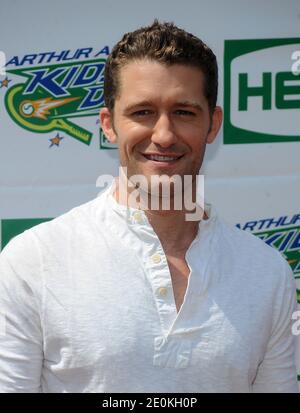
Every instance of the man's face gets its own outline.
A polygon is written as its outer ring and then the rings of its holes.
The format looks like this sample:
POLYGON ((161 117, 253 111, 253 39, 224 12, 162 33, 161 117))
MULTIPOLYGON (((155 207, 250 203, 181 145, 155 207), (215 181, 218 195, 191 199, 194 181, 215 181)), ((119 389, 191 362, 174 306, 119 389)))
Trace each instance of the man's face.
POLYGON ((100 113, 102 127, 108 139, 113 143, 118 144, 121 167, 127 167, 128 179, 133 175, 140 174, 144 175, 149 182, 152 175, 189 175, 196 176, 202 164, 206 143, 212 143, 220 127, 222 119, 222 112, 220 108, 216 108, 211 121, 210 117, 208 103, 203 91, 204 76, 200 69, 177 64, 169 66, 150 60, 132 61, 120 70, 120 88, 119 95, 115 101, 113 116, 107 108, 103 108, 100 113))

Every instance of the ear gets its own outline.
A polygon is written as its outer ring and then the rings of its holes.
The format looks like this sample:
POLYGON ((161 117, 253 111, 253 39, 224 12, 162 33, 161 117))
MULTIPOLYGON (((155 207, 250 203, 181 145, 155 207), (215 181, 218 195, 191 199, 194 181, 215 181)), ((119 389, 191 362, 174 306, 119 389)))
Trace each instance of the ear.
POLYGON ((212 117, 212 121, 210 130, 207 136, 206 142, 209 144, 211 144, 215 139, 221 127, 223 118, 223 114, 222 110, 220 106, 216 106, 213 113, 212 117))
POLYGON ((107 108, 105 107, 100 110, 99 118, 100 116, 100 123, 103 131, 107 139, 108 139, 110 143, 116 143, 117 141, 117 136, 114 129, 113 124, 113 117, 112 112, 107 108))

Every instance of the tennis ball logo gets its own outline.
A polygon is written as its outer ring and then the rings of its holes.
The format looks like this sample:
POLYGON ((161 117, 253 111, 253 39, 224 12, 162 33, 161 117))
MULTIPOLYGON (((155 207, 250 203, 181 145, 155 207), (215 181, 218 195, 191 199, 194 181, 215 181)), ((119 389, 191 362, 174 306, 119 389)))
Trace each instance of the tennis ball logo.
POLYGON ((30 101, 24 101, 20 106, 20 112, 23 116, 27 117, 31 117, 34 112, 34 107, 30 101))

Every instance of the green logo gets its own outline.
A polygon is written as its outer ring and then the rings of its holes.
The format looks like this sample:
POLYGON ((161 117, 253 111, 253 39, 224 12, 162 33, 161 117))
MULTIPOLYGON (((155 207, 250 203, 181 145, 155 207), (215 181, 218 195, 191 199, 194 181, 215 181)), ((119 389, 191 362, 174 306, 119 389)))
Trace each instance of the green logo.
MULTIPOLYGON (((6 70, 9 77, 13 75, 14 80, 8 89, 5 96, 5 103, 7 111, 13 121, 23 128, 35 133, 46 133, 53 132, 58 134, 51 141, 51 146, 58 145, 61 139, 58 132, 63 132, 73 138, 87 145, 91 142, 93 134, 84 118, 92 116, 97 117, 100 109, 104 104, 103 89, 103 78, 105 62, 103 58, 79 61, 71 63, 64 63, 13 69, 6 70)), ((100 148, 110 149, 116 147, 107 141, 100 127, 99 130, 100 148)))
POLYGON ((264 241, 269 245, 277 249, 286 259, 290 265, 294 273, 295 278, 297 287, 297 296, 298 302, 300 305, 300 226, 291 226, 293 227, 275 229, 258 232, 253 233, 264 241))
POLYGON ((297 62, 293 60, 299 56, 295 51, 300 50, 300 38, 288 38, 286 39, 231 40, 225 41, 224 65, 224 144, 258 143, 275 142, 300 141, 300 98, 300 73, 292 69, 297 62))

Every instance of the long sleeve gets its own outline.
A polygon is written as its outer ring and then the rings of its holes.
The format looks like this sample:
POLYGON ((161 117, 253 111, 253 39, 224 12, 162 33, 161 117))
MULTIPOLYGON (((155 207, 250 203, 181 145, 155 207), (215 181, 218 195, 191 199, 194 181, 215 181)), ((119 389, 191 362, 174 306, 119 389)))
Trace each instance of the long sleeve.
POLYGON ((272 334, 269 340, 264 358, 259 367, 253 386, 253 392, 271 392, 273 393, 298 392, 297 376, 295 365, 295 337, 292 333, 292 313, 297 310, 296 288, 293 274, 289 265, 284 261, 284 268, 280 283, 277 289, 277 294, 274 298, 273 317, 273 325, 272 334))
POLYGON ((14 238, 4 249, 0 255, 0 355, 0 392, 41 392, 41 374, 43 355, 43 345, 40 314, 41 302, 38 292, 41 282, 41 266, 37 247, 31 233, 27 232, 14 238))

